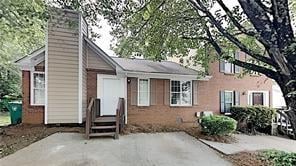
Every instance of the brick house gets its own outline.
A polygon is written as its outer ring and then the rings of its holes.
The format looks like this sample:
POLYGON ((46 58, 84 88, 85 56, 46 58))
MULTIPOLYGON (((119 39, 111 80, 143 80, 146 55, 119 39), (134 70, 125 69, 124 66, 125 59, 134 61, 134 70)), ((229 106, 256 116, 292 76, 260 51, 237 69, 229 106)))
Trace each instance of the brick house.
MULTIPOLYGON (((100 98, 99 109, 99 116, 111 116, 116 114, 118 98, 124 98, 125 123, 134 124, 145 124, 149 123, 171 125, 178 125, 184 122, 193 122, 196 118, 196 113, 203 111, 211 111, 217 114, 228 114, 230 106, 237 105, 252 105, 259 104, 267 106, 271 106, 271 90, 273 81, 264 76, 246 76, 242 78, 236 78, 241 71, 240 67, 227 62, 215 62, 210 64, 209 75, 201 78, 196 70, 184 67, 175 62, 165 61, 157 62, 141 59, 133 59, 110 57, 88 38, 88 27, 80 13, 63 9, 60 15, 48 21, 48 29, 46 35, 45 46, 16 62, 22 68, 23 119, 23 123, 40 124, 81 123, 85 122, 87 107, 91 98, 100 98), (67 20, 77 23, 77 26, 67 26, 67 20)), ((244 54, 238 51, 234 55, 238 58, 245 58, 244 54)))

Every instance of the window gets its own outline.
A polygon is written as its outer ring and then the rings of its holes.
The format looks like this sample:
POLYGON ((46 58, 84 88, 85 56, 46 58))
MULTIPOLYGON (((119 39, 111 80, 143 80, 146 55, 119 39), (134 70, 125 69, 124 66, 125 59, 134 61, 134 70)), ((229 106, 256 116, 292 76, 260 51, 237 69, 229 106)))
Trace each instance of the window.
POLYGON ((267 91, 248 91, 248 104, 251 105, 258 105, 269 106, 269 92, 267 91))
POLYGON ((220 91, 220 109, 221 113, 228 114, 230 114, 230 108, 235 105, 239 105, 240 101, 240 93, 237 91, 220 91))
POLYGON ((191 106, 192 104, 192 82, 190 81, 182 81, 172 80, 171 83, 171 100, 170 104, 173 106, 191 106))
POLYGON ((225 100, 225 107, 224 105, 225 109, 225 113, 230 113, 230 109, 234 104, 234 100, 233 91, 226 91, 224 92, 225 100))
POLYGON ((149 101, 150 97, 150 80, 148 79, 138 79, 138 106, 149 106, 150 100, 149 101))
POLYGON ((45 101, 45 77, 44 72, 32 72, 31 77, 31 105, 44 105, 45 101))
MULTIPOLYGON (((229 74, 240 73, 240 67, 233 64, 225 60, 221 60, 220 63, 220 72, 226 73, 229 74)), ((240 59, 239 56, 240 56, 238 51, 229 50, 229 56, 230 56, 236 59, 240 59)))

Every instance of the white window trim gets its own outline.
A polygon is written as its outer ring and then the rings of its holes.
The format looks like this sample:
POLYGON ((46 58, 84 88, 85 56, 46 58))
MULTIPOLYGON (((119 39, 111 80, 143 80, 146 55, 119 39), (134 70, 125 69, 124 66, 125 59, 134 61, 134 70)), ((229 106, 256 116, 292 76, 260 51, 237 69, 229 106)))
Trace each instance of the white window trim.
POLYGON ((170 80, 170 87, 169 85, 170 91, 169 89, 170 95, 169 93, 170 97, 170 101, 168 102, 170 102, 170 106, 177 107, 185 107, 192 106, 193 100, 193 95, 192 91, 193 89, 192 80, 178 80, 174 79, 176 80, 170 80), (178 81, 183 82, 190 81, 191 90, 190 91, 191 101, 190 99, 190 104, 173 104, 171 103, 171 99, 172 95, 170 94, 172 94, 171 87, 172 81, 178 81))
POLYGON ((269 91, 260 91, 250 90, 252 91, 248 91, 248 105, 253 106, 253 95, 250 94, 254 93, 263 93, 263 106, 269 107, 270 106, 269 97, 269 91))
MULTIPOLYGON (((35 104, 34 101, 34 74, 44 74, 44 79, 45 77, 45 72, 35 71, 31 71, 30 74, 31 72, 30 79, 30 105, 33 106, 45 106, 45 102, 44 104, 35 104)), ((44 91, 46 91, 46 89, 44 86, 44 91)), ((45 101, 45 96, 44 99, 45 101)), ((46 85, 46 82, 45 83, 46 85)))
POLYGON ((224 62, 224 73, 227 74, 233 74, 235 73, 234 69, 235 70, 234 64, 230 62, 229 63, 226 59, 224 62), (227 70, 226 72, 226 64, 229 64, 231 68, 229 73, 227 70))
POLYGON ((137 106, 150 106, 150 78, 138 78, 137 83, 138 83, 137 88, 137 106), (140 86, 140 80, 148 80, 148 100, 147 104, 140 104, 140 98, 139 100, 140 96, 140 90, 139 92, 140 86))
POLYGON ((232 106, 231 104, 232 108, 235 104, 234 95, 234 91, 226 90, 224 90, 224 113, 226 115, 231 115, 231 113, 230 112, 226 112, 225 107, 226 102, 225 101, 226 101, 225 97, 225 93, 231 93, 232 95, 232 106))

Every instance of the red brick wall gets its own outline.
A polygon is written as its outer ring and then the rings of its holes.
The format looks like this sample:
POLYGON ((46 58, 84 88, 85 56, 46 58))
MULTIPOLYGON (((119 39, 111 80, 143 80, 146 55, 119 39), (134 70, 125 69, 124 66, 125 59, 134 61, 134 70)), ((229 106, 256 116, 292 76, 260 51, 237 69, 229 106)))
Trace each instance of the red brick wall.
MULTIPOLYGON (((247 105, 247 90, 263 90, 269 91, 269 102, 271 106, 272 96, 271 92, 272 85, 272 81, 264 76, 246 76, 242 78, 236 78, 238 76, 221 73, 219 71, 219 63, 215 62, 210 65, 209 73, 213 77, 208 81, 198 81, 198 104, 191 107, 172 107, 163 103, 165 102, 159 102, 155 105, 147 107, 141 107, 135 106, 131 104, 131 84, 128 84, 128 124, 148 124, 150 123, 166 125, 173 125, 180 124, 178 119, 182 118, 186 122, 193 122, 195 119, 195 113, 202 111, 212 111, 217 114, 221 113, 220 112, 220 107, 219 90, 225 90, 240 91, 240 105, 247 105)), ((157 84, 159 91, 162 89, 164 84, 157 84)))
POLYGON ((23 94, 22 103, 22 122, 26 124, 40 124, 44 123, 44 106, 31 106, 30 103, 30 71, 22 71, 22 96, 23 94))

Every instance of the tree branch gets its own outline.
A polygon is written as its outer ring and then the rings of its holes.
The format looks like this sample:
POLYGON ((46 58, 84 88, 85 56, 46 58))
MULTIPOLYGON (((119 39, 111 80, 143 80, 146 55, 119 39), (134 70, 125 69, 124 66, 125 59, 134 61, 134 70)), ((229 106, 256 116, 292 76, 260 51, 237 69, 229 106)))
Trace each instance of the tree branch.
MULTIPOLYGON (((276 79, 278 75, 277 74, 276 72, 270 69, 257 65, 250 63, 245 62, 235 59, 235 60, 231 62, 234 64, 240 66, 249 70, 252 70, 263 74, 270 78, 275 79, 276 79)), ((211 32, 210 32, 208 27, 205 24, 205 28, 207 35, 209 38, 210 39, 209 42, 214 48, 218 55, 221 57, 223 56, 222 48, 220 46, 213 38, 211 32)))
POLYGON ((233 14, 230 10, 224 3, 222 0, 217 0, 218 3, 222 8, 233 23, 240 31, 247 35, 251 36, 255 36, 256 34, 256 32, 248 30, 240 24, 236 18, 235 18, 233 14))
MULTIPOLYGON (((284 28, 286 25, 283 26, 282 24, 278 25, 271 22, 267 14, 260 5, 253 0, 239 0, 239 2, 244 11, 248 17, 250 21, 254 26, 256 30, 260 33, 260 36, 266 40, 269 44, 269 47, 264 47, 268 50, 269 54, 269 55, 272 60, 276 65, 272 65, 281 72, 286 75, 290 75, 290 70, 288 69, 293 69, 293 67, 290 67, 289 64, 286 59, 285 56, 281 55, 280 50, 284 49, 278 46, 282 46, 283 42, 285 45, 287 42, 282 40, 282 39, 286 39, 287 37, 282 38, 284 34, 285 35, 288 35, 285 33, 290 33, 289 31, 285 32, 285 28, 284 28), (279 37, 278 31, 281 31, 279 37), (281 28, 276 28, 281 25, 281 28)), ((285 3, 288 0, 277 0, 275 1, 280 1, 281 3, 285 3)), ((281 7, 281 12, 279 13, 286 13, 282 11, 286 8, 285 7, 281 7)), ((274 15, 274 21, 277 17, 274 15)), ((288 20, 289 16, 286 18, 286 22, 288 20)), ((283 24, 285 21, 283 20, 282 20, 283 24)), ((273 13, 277 12, 273 11, 273 13)), ((271 0, 274 1, 276 0, 271 0)))
POLYGON ((272 14, 272 11, 270 7, 268 7, 264 4, 263 4, 262 0, 255 0, 256 3, 265 11, 271 14, 272 14))
POLYGON ((272 59, 269 58, 256 53, 243 44, 235 37, 225 30, 222 26, 215 18, 211 13, 203 4, 200 0, 196 0, 197 3, 196 4, 193 0, 189 0, 189 1, 193 6, 196 10, 198 12, 200 11, 207 15, 210 20, 210 21, 218 30, 221 33, 229 40, 244 52, 255 59, 256 59, 270 65, 275 67, 277 66, 272 59))
MULTIPOLYGON (((152 17, 151 15, 144 23, 145 24, 142 24, 140 28, 137 30, 135 34, 137 34, 142 31, 142 30, 148 23, 152 17)), ((153 14, 165 4, 165 0, 163 1, 162 1, 152 13, 153 14)))
POLYGON ((269 45, 273 43, 272 40, 272 36, 273 36, 275 32, 273 28, 272 24, 267 14, 261 6, 253 0, 238 0, 241 6, 245 13, 248 17, 250 21, 254 26, 257 31, 263 39, 269 43, 269 45))
POLYGON ((263 74, 270 78, 275 79, 273 80, 277 79, 277 72, 274 71, 270 69, 257 65, 250 63, 245 62, 235 59, 236 60, 232 61, 233 64, 246 68, 246 69, 255 71, 263 74))
POLYGON ((272 5, 273 17, 274 17, 273 21, 275 29, 277 33, 278 45, 280 49, 284 49, 284 47, 288 45, 294 39, 294 35, 291 23, 291 21, 289 13, 288 0, 271 0, 272 5))
POLYGON ((268 42, 262 38, 259 34, 254 31, 246 29, 244 26, 242 26, 234 16, 233 14, 229 9, 224 3, 222 0, 217 0, 218 4, 220 5, 232 22, 237 28, 240 31, 244 34, 249 36, 256 37, 258 41, 262 43, 265 47, 268 46, 268 42))

